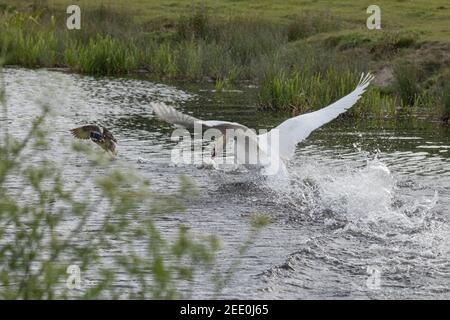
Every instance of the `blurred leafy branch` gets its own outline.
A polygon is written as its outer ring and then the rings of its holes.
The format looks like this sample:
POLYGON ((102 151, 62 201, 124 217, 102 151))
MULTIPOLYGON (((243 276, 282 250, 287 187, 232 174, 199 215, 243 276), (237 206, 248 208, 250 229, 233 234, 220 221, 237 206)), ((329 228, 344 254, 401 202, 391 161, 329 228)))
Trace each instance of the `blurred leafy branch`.
MULTIPOLYGON (((1 106, 0 125, 0 299, 128 298, 147 299, 165 299, 188 298, 192 295, 195 278, 203 269, 203 274, 211 274, 211 280, 217 296, 230 280, 238 264, 236 260, 224 274, 216 268, 216 257, 220 247, 219 239, 215 236, 194 237, 187 226, 179 225, 172 239, 158 228, 158 217, 164 214, 184 211, 184 198, 195 196, 195 189, 187 177, 181 177, 179 190, 171 195, 153 191, 150 183, 129 169, 104 169, 108 160, 84 144, 73 144, 73 152, 84 155, 89 159, 83 174, 70 182, 65 179, 63 167, 45 156, 54 144, 48 143, 48 135, 44 129, 50 111, 48 107, 43 107, 42 112, 31 124, 27 133, 21 138, 16 138, 8 132, 8 111, 5 91, 0 68, 0 102, 1 106), (71 264, 80 267, 82 277, 81 289, 72 290, 66 285, 68 268, 71 264)), ((240 249, 238 259, 246 252, 260 229, 269 222, 260 216, 253 220, 250 236, 240 249)))

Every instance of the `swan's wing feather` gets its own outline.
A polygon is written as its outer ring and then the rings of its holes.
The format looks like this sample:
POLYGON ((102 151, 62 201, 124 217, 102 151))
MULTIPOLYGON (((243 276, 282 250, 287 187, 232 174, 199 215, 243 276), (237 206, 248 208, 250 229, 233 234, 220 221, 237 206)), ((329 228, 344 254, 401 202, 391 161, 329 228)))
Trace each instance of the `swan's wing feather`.
POLYGON ((210 121, 203 121, 202 124, 208 126, 206 127, 214 128, 219 130, 224 134, 225 134, 227 129, 235 130, 240 129, 245 132, 249 128, 245 126, 235 122, 233 122, 212 120, 210 121))
POLYGON ((189 129, 194 128, 195 123, 203 123, 203 121, 191 116, 178 111, 174 108, 170 106, 163 103, 155 102, 151 102, 151 106, 154 112, 160 119, 172 124, 184 127, 189 129))
POLYGON ((365 91, 373 77, 369 72, 367 75, 362 74, 360 80, 360 81, 354 91, 328 106, 319 110, 288 119, 275 128, 278 130, 279 136, 279 151, 280 157, 287 160, 292 158, 297 144, 308 137, 311 133, 313 131, 334 119, 346 111, 354 105, 365 91))
POLYGON ((199 119, 183 113, 170 106, 163 103, 159 103, 153 102, 151 105, 155 113, 160 119, 172 124, 184 127, 190 129, 194 128, 194 124, 200 124, 206 127, 210 128, 214 128, 219 130, 224 133, 228 129, 241 129, 245 130, 249 128, 235 122, 221 121, 216 120, 204 121, 199 119))

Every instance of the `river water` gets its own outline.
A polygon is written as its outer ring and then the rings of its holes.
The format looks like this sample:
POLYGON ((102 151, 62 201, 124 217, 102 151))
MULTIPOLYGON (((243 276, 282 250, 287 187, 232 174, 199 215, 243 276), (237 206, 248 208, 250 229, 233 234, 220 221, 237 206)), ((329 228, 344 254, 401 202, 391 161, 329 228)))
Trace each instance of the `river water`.
MULTIPOLYGON (((189 84, 165 85, 142 80, 126 79, 95 78, 53 71, 8 68, 3 71, 8 100, 10 133, 18 137, 23 135, 43 103, 50 105, 53 112, 50 138, 56 141, 61 139, 70 141, 69 129, 88 123, 105 124, 119 140, 119 161, 134 168, 143 176, 150 179, 154 189, 175 190, 180 174, 188 175, 199 190, 199 197, 189 202, 185 213, 171 215, 161 222, 161 229, 169 235, 175 223, 186 223, 199 235, 214 234, 221 238, 222 247, 217 260, 224 269, 234 261, 239 245, 249 235, 249 216, 257 212, 271 215, 272 223, 262 231, 256 241, 242 259, 234 277, 222 293, 225 298, 279 299, 386 298, 450 298, 450 130, 448 126, 426 121, 368 121, 338 120, 316 131, 304 142, 298 145, 294 159, 289 164, 289 183, 281 186, 239 171, 223 172, 207 166, 175 165, 171 162, 171 151, 175 144, 170 138, 173 128, 154 117, 149 102, 162 101, 199 118, 235 121, 256 129, 273 128, 288 116, 257 111, 256 104, 256 88, 249 87, 217 93, 212 88, 189 84)), ((49 151, 55 162, 60 158, 65 171, 77 176, 83 167, 79 157, 71 156, 69 148, 56 147, 49 151)), ((205 280, 200 279, 194 290, 193 298, 212 297, 205 280)))

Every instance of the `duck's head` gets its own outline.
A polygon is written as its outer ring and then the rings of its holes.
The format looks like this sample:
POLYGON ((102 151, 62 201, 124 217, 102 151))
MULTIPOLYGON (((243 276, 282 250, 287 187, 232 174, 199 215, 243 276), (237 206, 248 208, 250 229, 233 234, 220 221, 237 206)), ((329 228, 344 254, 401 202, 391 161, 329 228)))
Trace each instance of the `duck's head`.
POLYGON ((118 153, 117 150, 117 146, 115 142, 111 141, 110 140, 107 146, 107 149, 110 154, 114 157, 116 157, 118 153))
POLYGON ((110 155, 114 157, 117 156, 117 146, 115 142, 111 140, 108 140, 107 142, 106 140, 103 146, 103 150, 104 148, 110 155))

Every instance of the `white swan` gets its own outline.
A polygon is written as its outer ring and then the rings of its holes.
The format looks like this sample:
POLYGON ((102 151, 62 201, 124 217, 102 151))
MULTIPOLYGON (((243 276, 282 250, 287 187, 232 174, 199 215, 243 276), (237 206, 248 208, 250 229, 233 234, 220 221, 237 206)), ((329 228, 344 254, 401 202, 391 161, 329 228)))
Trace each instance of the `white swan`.
POLYGON ((210 120, 204 121, 182 113, 169 106, 162 103, 151 103, 154 112, 161 119, 171 124, 184 127, 190 129, 200 125, 204 128, 211 128, 216 129, 222 134, 216 141, 212 157, 222 150, 224 142, 228 141, 230 131, 235 132, 232 138, 246 136, 255 143, 256 148, 246 147, 245 139, 237 139, 237 145, 245 152, 237 152, 235 156, 238 163, 246 165, 251 164, 255 164, 251 157, 258 159, 258 164, 267 169, 266 174, 272 174, 277 172, 286 170, 285 163, 293 157, 296 145, 300 142, 308 137, 313 131, 334 119, 346 111, 354 105, 365 91, 374 77, 369 73, 366 75, 362 74, 359 82, 355 89, 349 94, 330 105, 319 110, 301 115, 288 119, 275 128, 263 134, 258 135, 244 125, 234 122, 210 120))

